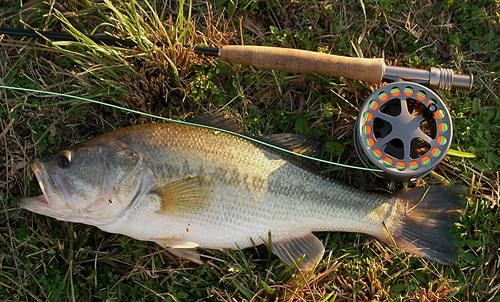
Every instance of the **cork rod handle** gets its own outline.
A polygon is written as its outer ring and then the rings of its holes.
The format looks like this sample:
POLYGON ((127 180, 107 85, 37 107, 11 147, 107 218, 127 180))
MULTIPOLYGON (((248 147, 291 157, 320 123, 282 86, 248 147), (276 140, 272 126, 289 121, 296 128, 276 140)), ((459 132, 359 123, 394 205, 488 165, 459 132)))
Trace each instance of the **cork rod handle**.
POLYGON ((244 65, 285 71, 297 73, 315 73, 332 76, 340 76, 348 78, 361 80, 373 83, 380 83, 384 74, 385 66, 383 59, 372 59, 356 58, 333 55, 304 50, 259 46, 223 46, 220 51, 220 58, 225 61, 244 65))

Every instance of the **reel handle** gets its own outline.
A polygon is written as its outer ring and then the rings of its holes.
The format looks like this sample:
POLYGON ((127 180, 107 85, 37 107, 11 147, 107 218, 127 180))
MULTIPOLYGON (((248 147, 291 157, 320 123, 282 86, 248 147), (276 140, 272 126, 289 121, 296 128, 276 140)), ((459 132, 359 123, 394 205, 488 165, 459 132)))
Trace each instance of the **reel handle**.
POLYGON ((225 61, 238 64, 297 73, 316 73, 331 76, 340 76, 379 84, 382 80, 391 81, 399 81, 403 80, 410 81, 433 88, 444 89, 459 88, 468 90, 472 87, 473 79, 472 75, 455 75, 452 69, 433 68, 429 71, 421 69, 393 66, 386 66, 382 58, 357 58, 333 55, 303 50, 262 46, 249 46, 231 45, 220 48, 219 57, 225 61))

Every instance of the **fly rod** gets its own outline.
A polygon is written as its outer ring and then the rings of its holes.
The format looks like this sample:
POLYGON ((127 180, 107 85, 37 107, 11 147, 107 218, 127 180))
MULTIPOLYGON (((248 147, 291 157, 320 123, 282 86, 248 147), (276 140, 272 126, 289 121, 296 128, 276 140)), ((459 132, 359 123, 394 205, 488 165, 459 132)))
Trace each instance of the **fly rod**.
MULTIPOLYGON (((296 73, 316 73, 331 76, 340 76, 375 83, 386 82, 391 83, 380 87, 371 94, 362 106, 354 127, 354 138, 356 150, 364 165, 383 172, 374 172, 377 176, 398 182, 412 181, 423 177, 431 172, 442 160, 448 152, 451 145, 453 134, 453 126, 451 116, 445 103, 431 88, 450 90, 454 88, 471 89, 474 76, 455 74, 452 69, 434 68, 427 70, 395 66, 387 66, 382 58, 357 58, 334 55, 302 50, 260 46, 247 46, 229 45, 218 48, 211 48, 196 46, 192 48, 195 53, 218 57, 226 62, 296 73)), ((0 34, 35 37, 43 37, 50 39, 78 41, 73 35, 65 33, 0 28, 0 34)), ((87 35, 92 41, 112 46, 125 46, 132 47, 138 45, 133 40, 87 35)), ((158 42, 158 46, 166 45, 158 42)))
MULTIPOLYGON (((409 81, 433 88, 449 90, 453 88, 471 89, 473 81, 473 76, 456 74, 451 69, 439 68, 432 68, 428 70, 396 66, 387 66, 382 58, 360 58, 348 57, 295 49, 261 46, 226 45, 219 48, 212 48, 197 46, 193 47, 194 53, 218 57, 222 60, 231 63, 296 73, 316 73, 329 76, 340 76, 374 83, 404 81, 409 81)), ((17 29, 0 27, 0 34, 30 37, 44 37, 51 40, 59 40, 78 41, 76 37, 68 33, 62 33, 47 31, 37 31, 29 29, 17 29)), ((111 46, 120 46, 135 47, 137 43, 129 39, 122 39, 111 37, 104 37, 93 35, 85 35, 92 41, 111 46)), ((157 42, 158 47, 165 44, 157 42)), ((182 45, 189 48, 189 45, 182 45)))

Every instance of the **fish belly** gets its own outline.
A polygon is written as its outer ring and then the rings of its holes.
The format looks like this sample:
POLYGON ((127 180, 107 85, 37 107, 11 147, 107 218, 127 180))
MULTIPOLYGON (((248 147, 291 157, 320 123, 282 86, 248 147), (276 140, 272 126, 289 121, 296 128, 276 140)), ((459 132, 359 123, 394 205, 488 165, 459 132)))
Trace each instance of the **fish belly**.
POLYGON ((315 174, 294 165, 287 163, 267 175, 265 183, 261 190, 251 185, 259 182, 249 177, 239 181, 219 181, 212 185, 212 194, 205 204, 197 204, 196 207, 182 206, 166 213, 159 213, 161 200, 152 193, 124 217, 108 227, 108 231, 121 233, 142 240, 156 241, 160 239, 167 239, 171 242, 190 242, 205 248, 244 248, 265 243, 300 237, 314 231, 347 231, 373 234, 382 231, 382 222, 391 208, 386 196, 370 195, 346 186, 335 184, 315 174))

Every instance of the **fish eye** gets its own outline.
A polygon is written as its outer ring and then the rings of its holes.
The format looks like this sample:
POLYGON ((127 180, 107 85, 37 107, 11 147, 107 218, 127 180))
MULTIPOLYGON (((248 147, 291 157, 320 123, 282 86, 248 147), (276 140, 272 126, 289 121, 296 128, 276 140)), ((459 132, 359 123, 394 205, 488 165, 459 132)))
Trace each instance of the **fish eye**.
POLYGON ((71 162, 71 152, 66 150, 65 150, 61 152, 60 152, 57 158, 57 163, 61 168, 65 168, 69 166, 71 162))

